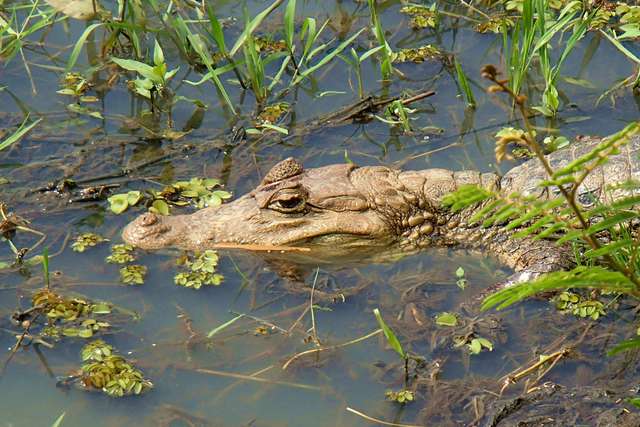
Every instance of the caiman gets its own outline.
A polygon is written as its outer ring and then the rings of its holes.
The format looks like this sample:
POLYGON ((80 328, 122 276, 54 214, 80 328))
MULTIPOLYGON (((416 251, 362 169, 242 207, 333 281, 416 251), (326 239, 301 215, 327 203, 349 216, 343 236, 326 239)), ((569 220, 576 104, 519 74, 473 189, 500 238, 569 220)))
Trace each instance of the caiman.
MULTIPOLYGON (((474 184, 506 193, 537 194, 541 191, 538 185, 547 176, 538 159, 533 159, 513 168, 502 177, 492 173, 438 169, 403 171, 382 166, 357 166, 353 164, 337 164, 305 170, 295 158, 287 158, 274 166, 253 191, 231 202, 218 207, 208 207, 189 215, 161 216, 151 213, 142 214, 124 229, 123 237, 126 242, 143 249, 174 247, 190 250, 203 250, 223 243, 277 246, 300 246, 341 256, 360 249, 379 250, 393 246, 407 252, 437 246, 444 247, 457 246, 482 249, 516 271, 506 284, 531 279, 543 273, 570 268, 573 257, 568 250, 549 240, 519 239, 512 238, 513 232, 497 226, 485 228, 467 221, 477 207, 454 213, 442 205, 442 198, 464 184, 474 184)), ((635 136, 604 164, 592 172, 580 187, 579 202, 586 203, 619 197, 617 193, 608 192, 605 188, 631 180, 640 181, 640 136, 635 136)), ((591 151, 601 140, 594 138, 584 138, 567 148, 546 156, 553 168, 558 168, 591 151)))

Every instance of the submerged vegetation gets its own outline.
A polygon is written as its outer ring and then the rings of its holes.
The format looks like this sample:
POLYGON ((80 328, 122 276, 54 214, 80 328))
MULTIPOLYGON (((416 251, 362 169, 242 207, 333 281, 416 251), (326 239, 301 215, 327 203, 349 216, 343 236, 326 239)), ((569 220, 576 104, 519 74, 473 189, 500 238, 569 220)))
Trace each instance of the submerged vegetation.
MULTIPOLYGON (((11 368, 26 378, 4 377, 0 385, 31 381, 31 363, 39 363, 57 382, 117 397, 140 395, 158 385, 152 399, 138 399, 132 415, 113 405, 113 423, 148 421, 156 425, 228 423, 238 404, 243 410, 230 424, 281 424, 290 411, 310 425, 336 424, 333 416, 353 400, 368 406, 362 411, 347 407, 348 412, 373 423, 396 425, 534 425, 544 416, 560 424, 639 425, 636 364, 640 343, 637 311, 640 294, 640 182, 600 190, 622 196, 595 202, 583 182, 640 131, 635 104, 640 105, 640 6, 633 2, 577 0, 494 0, 478 2, 299 2, 295 0, 238 3, 207 0, 0 0, 0 94, 8 107, 0 115, 0 206, 1 342, 10 347, 0 377, 11 368), (548 175, 536 194, 505 194, 495 189, 464 186, 444 199, 450 209, 469 212, 469 223, 508 230, 516 238, 553 239, 573 252, 575 269, 549 274, 485 295, 483 290, 505 276, 484 257, 455 254, 414 256, 395 265, 313 266, 316 273, 268 247, 259 261, 245 255, 209 250, 193 253, 146 254, 120 241, 122 224, 143 211, 169 216, 219 205, 261 180, 266 165, 294 154, 314 166, 341 161, 369 164, 387 163, 418 169, 440 167, 504 171, 520 158, 540 162, 548 175), (574 134, 614 133, 571 164, 550 165, 544 154, 579 147, 574 134), (291 399, 287 390, 301 391, 294 399, 313 399, 324 416, 278 405, 291 399), (69 376, 68 361, 80 351, 83 365, 69 376), (269 386, 254 395, 242 394, 253 385, 269 386), (144 322, 135 313, 118 305, 140 309, 144 322), (587 413, 575 402, 591 402, 587 413), (50 271, 49 262, 65 272, 50 271), (549 415, 542 409, 562 407, 549 415)), ((67 426, 78 412, 97 410, 93 400, 82 407, 56 408, 45 420, 67 426)), ((11 392, 2 408, 16 406, 11 392)))

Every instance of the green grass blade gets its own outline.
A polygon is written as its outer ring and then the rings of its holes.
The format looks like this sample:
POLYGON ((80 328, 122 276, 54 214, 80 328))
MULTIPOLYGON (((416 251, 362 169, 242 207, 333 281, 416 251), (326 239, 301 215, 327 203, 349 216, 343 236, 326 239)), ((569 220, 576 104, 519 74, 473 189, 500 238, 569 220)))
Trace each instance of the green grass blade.
POLYGON ((95 23, 86 28, 76 42, 70 56, 66 66, 65 72, 69 72, 75 65, 81 52, 85 42, 91 33, 96 29, 104 25, 103 23, 95 23))
POLYGON ((288 65, 291 60, 291 56, 285 56, 278 71, 274 77, 272 81, 268 87, 268 91, 271 92, 281 79, 288 65))
POLYGON ((634 350, 640 347, 640 337, 623 341, 619 343, 606 353, 609 357, 625 351, 634 350))
POLYGON ((230 56, 234 56, 247 40, 247 39, 260 25, 269 14, 278 7, 285 1, 283 0, 275 0, 271 5, 261 12, 254 18, 247 25, 242 33, 236 41, 230 52, 229 51, 230 56))
POLYGON ((210 24, 211 34, 219 50, 224 54, 227 52, 224 35, 223 31, 222 26, 214 13, 211 5, 207 3, 207 12, 210 24))
POLYGON ((213 329, 207 334, 207 338, 211 338, 212 337, 223 330, 228 327, 241 318, 245 316, 241 314, 213 329))
POLYGON ((41 118, 28 125, 26 125, 29 118, 29 113, 27 116, 18 129, 11 135, 4 140, 0 142, 0 151, 19 141, 22 137, 43 120, 41 118))
POLYGON ((600 33, 604 35, 618 50, 630 59, 636 63, 640 65, 640 59, 622 45, 623 44, 614 37, 616 36, 611 35, 609 31, 600 30, 600 33))
POLYGON ((476 102, 472 91, 467 78, 458 60, 454 58, 454 64, 456 71, 459 84, 467 102, 468 106, 472 108, 476 106, 476 102))
POLYGON ((384 30, 381 24, 377 13, 376 0, 368 0, 368 4, 371 16, 371 20, 378 43, 385 49, 382 50, 381 69, 382 77, 385 81, 389 79, 393 70, 390 55, 391 50, 385 37, 384 30))
POLYGON ((378 308, 374 308, 373 312, 390 346, 404 359, 407 357, 398 339, 394 333, 388 325, 384 321, 378 308))
POLYGON ((51 427, 60 427, 64 418, 66 414, 66 412, 63 412, 55 421, 52 425, 51 427))
POLYGON ((346 40, 341 43, 338 47, 331 52, 325 56, 317 63, 300 73, 300 74, 292 83, 292 85, 296 85, 305 78, 313 73, 331 61, 335 57, 339 54, 357 38, 366 28, 363 28, 346 40))
POLYGON ((294 28, 296 5, 296 0, 289 0, 285 10, 284 19, 284 27, 285 41, 289 50, 292 51, 293 49, 294 32, 294 28))
POLYGON ((234 108, 230 98, 221 81, 218 76, 218 74, 214 72, 213 61, 205 44, 200 35, 192 33, 188 35, 188 39, 194 50, 205 64, 210 72, 206 75, 212 79, 215 85, 222 96, 224 101, 231 112, 235 115, 237 114, 234 108))
POLYGON ((46 246, 43 250, 42 254, 42 258, 43 274, 46 288, 48 289, 50 285, 49 263, 48 249, 46 246))

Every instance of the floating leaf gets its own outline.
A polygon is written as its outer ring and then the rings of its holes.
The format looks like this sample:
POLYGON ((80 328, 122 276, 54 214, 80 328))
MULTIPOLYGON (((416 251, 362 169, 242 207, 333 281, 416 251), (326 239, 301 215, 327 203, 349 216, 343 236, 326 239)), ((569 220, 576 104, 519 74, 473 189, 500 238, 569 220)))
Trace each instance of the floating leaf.
POLYGON ((85 251, 89 247, 93 247, 102 242, 106 240, 101 236, 95 233, 87 232, 79 235, 71 245, 72 250, 80 253, 85 251))
POLYGON ((120 214, 124 212, 129 207, 127 196, 126 194, 118 194, 109 197, 108 200, 110 204, 110 208, 112 212, 116 214, 120 214))
POLYGON ((169 206, 166 201, 162 200, 155 200, 152 204, 151 208, 149 210, 152 212, 162 215, 169 215, 169 206))
POLYGON ((468 344, 469 349, 472 354, 479 354, 482 348, 482 346, 479 340, 477 339, 473 339, 470 344, 468 344))
POLYGON ((407 390, 395 391, 389 390, 384 394, 388 400, 403 404, 408 403, 414 401, 415 397, 413 391, 407 390))
POLYGON ((136 260, 132 253, 134 251, 134 247, 128 244, 117 244, 112 246, 111 250, 112 254, 106 258, 107 263, 123 264, 136 260))
POLYGON ((140 285, 144 283, 144 279, 147 272, 147 267, 140 265, 128 265, 120 269, 120 278, 123 284, 129 284, 140 285))
POLYGON ((86 387, 91 387, 100 390, 113 397, 120 397, 133 394, 137 395, 153 387, 152 381, 144 378, 144 374, 121 356, 117 354, 113 348, 101 340, 96 340, 86 345, 82 348, 81 355, 83 361, 81 383, 86 387))
POLYGON ((436 324, 443 326, 448 326, 452 327, 457 325, 457 318, 455 314, 446 312, 443 312, 436 316, 436 324))

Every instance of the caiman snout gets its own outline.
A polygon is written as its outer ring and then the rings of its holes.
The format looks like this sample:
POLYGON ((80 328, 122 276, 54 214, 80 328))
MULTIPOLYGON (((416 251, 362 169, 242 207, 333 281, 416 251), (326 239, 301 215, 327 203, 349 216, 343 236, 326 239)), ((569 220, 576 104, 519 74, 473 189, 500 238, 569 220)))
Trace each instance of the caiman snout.
POLYGON ((137 247, 144 249, 157 249, 173 245, 178 241, 183 227, 178 220, 177 222, 175 217, 163 217, 151 212, 149 212, 141 215, 124 228, 122 236, 125 242, 137 247))

